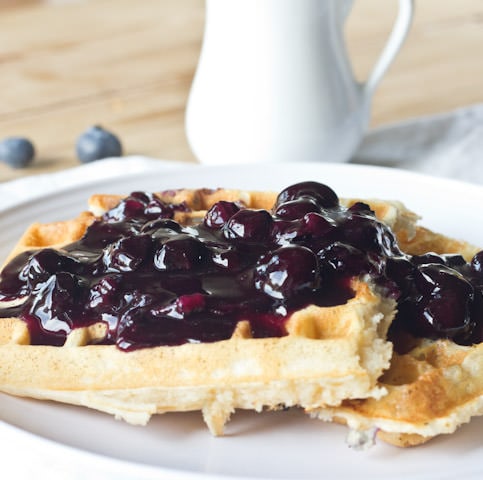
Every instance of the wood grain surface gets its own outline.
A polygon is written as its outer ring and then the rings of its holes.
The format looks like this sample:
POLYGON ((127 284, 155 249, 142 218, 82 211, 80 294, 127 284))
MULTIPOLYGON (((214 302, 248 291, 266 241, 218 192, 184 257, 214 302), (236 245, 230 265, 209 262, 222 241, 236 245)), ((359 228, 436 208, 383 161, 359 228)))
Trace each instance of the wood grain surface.
MULTIPOLYGON (((0 0, 0 138, 11 135, 24 135, 34 140, 38 156, 30 168, 16 170, 0 164, 0 182, 28 175, 51 172, 78 165, 73 148, 78 135, 92 124, 100 124, 117 133, 123 141, 126 154, 140 154, 186 162, 196 161, 188 146, 184 131, 185 106, 199 54, 203 31, 205 5, 203 0, 89 0, 11 1, 0 0)), ((376 126, 417 116, 442 112, 482 101, 483 65, 480 59, 483 46, 483 2, 479 0, 442 1, 438 0, 419 0, 409 38, 375 94, 373 105, 371 125, 376 126)), ((346 37, 356 76, 360 81, 366 78, 386 39, 396 14, 397 2, 388 0, 357 0, 346 27, 346 37)))

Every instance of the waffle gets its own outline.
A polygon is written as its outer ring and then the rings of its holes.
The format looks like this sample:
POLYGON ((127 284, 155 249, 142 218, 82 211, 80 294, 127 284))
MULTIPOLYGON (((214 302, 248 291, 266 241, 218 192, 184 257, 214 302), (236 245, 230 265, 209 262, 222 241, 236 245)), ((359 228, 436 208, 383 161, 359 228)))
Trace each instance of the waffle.
MULTIPOLYGON (((387 395, 377 400, 369 399, 344 401, 341 406, 334 408, 325 408, 312 411, 312 415, 326 421, 334 421, 348 425, 355 432, 372 432, 368 437, 371 442, 373 433, 384 441, 397 446, 406 447, 422 444, 438 435, 452 433, 461 425, 470 421, 473 416, 483 415, 483 344, 468 347, 458 345, 448 340, 431 341, 426 339, 416 341, 416 346, 404 354, 394 353, 390 367, 379 380, 380 387, 387 390, 387 395)), ((353 435, 356 445, 363 435, 353 435)))
MULTIPOLYGON (((174 411, 201 410, 205 421, 213 434, 220 435, 227 420, 236 408, 257 410, 299 406, 317 418, 345 423, 354 431, 377 431, 378 436, 389 443, 402 446, 416 445, 442 433, 450 433, 473 416, 483 414, 483 346, 463 347, 447 340, 416 340, 406 354, 396 354, 387 338, 387 331, 395 313, 395 301, 380 295, 372 285, 359 280, 353 283, 355 296, 345 304, 332 307, 308 307, 293 314, 286 324, 287 335, 280 338, 251 338, 249 324, 241 321, 230 339, 213 343, 188 344, 172 347, 156 347, 123 352, 110 345, 94 344, 105 336, 105 324, 97 324, 73 330, 62 348, 30 344, 29 332, 24 322, 15 318, 1 319, 0 324, 0 390, 15 395, 54 400, 88 407, 107 412, 134 424, 145 424, 153 414, 174 411)), ((478 251, 477 247, 435 233, 416 224, 419 218, 398 201, 365 200, 381 219, 393 230, 403 251, 415 255, 431 251, 438 253, 462 253, 468 260, 478 251)), ((22 237, 8 259, 25 250, 49 247, 59 248, 78 239, 97 216, 116 206, 122 197, 117 195, 95 195, 89 199, 90 211, 71 221, 32 225, 22 237)), ((184 202, 191 207, 191 212, 177 212, 174 219, 186 225, 198 222, 217 200, 237 201, 251 208, 271 209, 276 197, 275 193, 201 189, 197 190, 175 190, 158 194, 163 200, 175 203, 184 202)), ((358 203, 359 199, 342 199, 341 204, 348 206, 358 203)))
MULTIPOLYGON (((277 409, 281 407, 299 406, 310 409, 322 405, 339 405, 344 398, 379 398, 386 391, 376 386, 376 380, 389 365, 392 347, 385 337, 394 314, 395 302, 380 296, 366 283, 356 281, 353 285, 355 296, 345 304, 333 307, 310 306, 292 314, 286 324, 287 335, 280 338, 251 338, 248 322, 241 320, 230 339, 217 342, 154 347, 124 352, 111 345, 96 345, 105 335, 106 326, 101 323, 73 330, 62 347, 31 345, 29 331, 24 321, 16 318, 0 319, 0 390, 9 394, 81 405, 109 413, 132 424, 146 424, 153 413, 200 410, 212 434, 219 435, 234 409, 277 409)), ((71 221, 31 225, 19 241, 9 259, 26 250, 50 247, 59 248, 78 239, 99 214, 116 205, 120 196, 98 195, 90 198, 89 205, 96 215, 88 212, 71 221)), ((176 213, 175 220, 187 225, 198 221, 209 206, 221 198, 239 201, 252 208, 263 208, 273 203, 273 194, 232 191, 184 190, 164 193, 163 198, 172 202, 186 202, 193 211, 176 213)))
MULTIPOLYGON (((358 446, 358 442, 366 442, 370 445, 375 436, 386 442, 403 448, 422 444, 439 435, 452 433, 461 425, 470 421, 473 416, 483 415, 483 345, 461 346, 449 340, 410 339, 410 350, 403 354, 393 352, 390 366, 377 383, 387 394, 379 398, 344 400, 339 407, 307 410, 311 415, 327 421, 334 421, 348 425, 351 430, 352 445, 358 446)), ((461 254, 468 262, 480 249, 464 241, 453 239, 416 224, 420 217, 407 209, 400 201, 365 200, 375 212, 396 234, 401 250, 412 255, 420 255, 428 252, 461 254)), ((275 194, 265 193, 262 198, 256 198, 261 208, 271 208, 275 200, 275 194)), ((233 191, 229 194, 233 199, 240 198, 250 204, 250 193, 233 191)), ((96 203, 99 210, 110 208, 119 199, 115 197, 108 203, 96 203)), ((183 191, 171 192, 176 199, 181 200, 190 193, 183 191)), ((349 207, 361 199, 341 199, 341 204, 349 207)), ((209 207, 200 202, 200 208, 209 207)), ((93 205, 99 199, 93 198, 93 205)), ((214 192, 215 198, 220 192, 214 192)))

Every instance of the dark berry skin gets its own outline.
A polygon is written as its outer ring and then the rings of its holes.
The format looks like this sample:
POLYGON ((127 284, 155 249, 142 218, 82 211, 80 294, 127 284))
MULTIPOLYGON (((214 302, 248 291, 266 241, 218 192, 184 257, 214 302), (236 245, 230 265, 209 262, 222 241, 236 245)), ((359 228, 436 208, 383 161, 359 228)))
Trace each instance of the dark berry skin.
POLYGON ((242 209, 233 215, 223 227, 223 231, 225 238, 233 240, 239 240, 251 242, 265 242, 269 237, 273 220, 271 215, 266 210, 258 210, 242 209))
POLYGON ((216 267, 224 269, 228 271, 236 271, 242 264, 242 256, 237 250, 232 248, 213 247, 210 249, 211 255, 211 260, 216 267))
POLYGON ((160 218, 155 220, 149 221, 143 225, 140 231, 143 233, 147 233, 152 235, 154 237, 160 237, 173 236, 179 233, 181 233, 182 229, 181 225, 172 219, 160 218))
POLYGON ((348 212, 362 214, 371 215, 369 216, 374 216, 374 212, 371 209, 366 203, 362 202, 356 202, 348 208, 348 212))
POLYGON ((336 226, 335 222, 329 217, 325 216, 322 214, 314 212, 310 212, 303 216, 302 225, 300 229, 303 234, 307 234, 321 238, 333 233, 336 226))
POLYGON ((70 329, 72 319, 71 313, 78 303, 84 302, 83 294, 86 293, 86 289, 79 278, 71 273, 65 272, 58 272, 48 278, 45 282, 40 283, 35 287, 39 294, 33 299, 32 306, 32 312, 36 314, 43 322, 50 320, 50 313, 54 304, 58 312, 55 319, 55 328, 57 331, 62 330, 67 333, 70 329))
POLYGON ((76 151, 79 161, 83 163, 87 163, 105 158, 122 156, 123 149, 119 138, 114 134, 106 130, 100 126, 93 126, 80 135, 76 144, 76 151))
POLYGON ((471 262, 471 268, 476 272, 481 275, 483 275, 483 251, 479 251, 481 252, 476 253, 472 259, 471 262))
POLYGON ((163 271, 167 270, 172 271, 182 270, 186 271, 194 268, 201 263, 204 256, 205 250, 203 244, 195 238, 184 234, 166 240, 155 254, 154 259, 154 264, 157 269, 163 271))
POLYGON ((33 162, 35 155, 35 149, 31 141, 24 137, 9 137, 0 142, 0 161, 14 168, 25 168, 33 162))
POLYGON ((349 217, 343 222, 340 229, 342 238, 345 243, 352 245, 364 251, 370 251, 389 255, 399 253, 395 237, 386 225, 380 222, 371 216, 355 214, 349 217))
POLYGON ((276 208, 274 213, 276 217, 286 220, 295 220, 300 219, 308 213, 316 212, 320 212, 320 208, 315 201, 310 198, 299 198, 294 200, 288 201, 281 204, 276 208))
POLYGON ((441 256, 434 253, 429 252, 421 255, 414 255, 411 259, 411 263, 414 265, 435 264, 439 264, 444 265, 445 263, 445 259, 441 256))
POLYGON ((421 297, 416 310, 416 316, 412 321, 418 335, 432 338, 442 336, 450 338, 467 333, 471 325, 471 313, 474 291, 471 283, 456 271, 444 265, 436 264, 426 264, 418 266, 414 273, 414 283, 421 297))
POLYGON ((232 216, 240 210, 240 208, 237 204, 233 202, 223 201, 219 201, 210 208, 205 216, 204 221, 205 225, 213 229, 219 229, 228 222, 232 216))
POLYGON ((100 312, 109 311, 110 306, 116 302, 116 292, 119 288, 122 282, 122 276, 119 274, 111 274, 100 278, 98 282, 93 284, 89 293, 89 306, 91 309, 95 309, 100 312))
POLYGON ((262 291, 272 297, 281 299, 289 297, 295 294, 314 289, 317 284, 317 258, 311 250, 305 247, 299 246, 286 246, 278 249, 271 253, 261 258, 256 268, 254 277, 256 288, 262 291))
POLYGON ((362 251, 350 245, 339 242, 336 242, 331 244, 317 253, 323 271, 325 271, 329 274, 346 275, 358 275, 369 270, 369 265, 367 257, 362 251))
POLYGON ((131 236, 122 238, 105 248, 102 259, 107 272, 131 272, 136 270, 144 261, 150 252, 152 244, 151 236, 145 234, 143 235, 131 236))
MULTIPOLYGON (((148 195, 141 192, 134 192, 125 198, 114 208, 108 211, 103 215, 103 219, 111 223, 130 221, 137 223, 141 223, 147 220, 151 221, 160 219, 171 218, 174 212, 173 206, 166 204, 153 194, 148 195)), ((177 209, 183 208, 181 204, 177 209)), ((147 226, 141 225, 147 228, 147 226)))
POLYGON ((335 192, 329 187, 321 183, 310 181, 303 182, 292 185, 281 191, 277 198, 276 203, 277 206, 290 201, 306 197, 315 201, 320 207, 327 208, 332 208, 339 205, 339 199, 335 192))
POLYGON ((461 267, 466 267, 467 263, 463 256, 458 254, 445 254, 447 255, 443 255, 443 257, 445 265, 449 266, 449 267, 457 269, 461 267))
POLYGON ((415 267, 411 260, 405 256, 397 256, 386 259, 385 266, 385 270, 386 276, 396 283, 401 291, 409 293, 413 280, 413 275, 415 267))

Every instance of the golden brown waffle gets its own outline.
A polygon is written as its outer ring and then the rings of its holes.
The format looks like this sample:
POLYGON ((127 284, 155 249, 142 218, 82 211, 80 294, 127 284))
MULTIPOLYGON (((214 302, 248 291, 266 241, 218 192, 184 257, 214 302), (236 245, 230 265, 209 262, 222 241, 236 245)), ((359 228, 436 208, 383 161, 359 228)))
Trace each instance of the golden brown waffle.
POLYGON ((381 439, 394 445, 406 447, 421 444, 438 435, 452 433, 461 425, 470 421, 471 417, 483 415, 483 343, 469 347, 458 345, 448 340, 419 340, 414 348, 405 354, 394 353, 389 370, 380 378, 379 385, 387 390, 388 394, 379 399, 368 399, 343 402, 342 406, 317 410, 311 413, 324 420, 333 420, 346 424, 356 432, 374 430, 381 439))
MULTIPOLYGON (((294 314, 287 324, 288 336, 280 338, 251 339, 247 322, 240 322, 231 339, 210 344, 189 344, 173 347, 155 347, 126 353, 109 346, 91 344, 105 335, 105 326, 101 324, 72 331, 63 347, 31 346, 26 323, 17 319, 0 319, 0 390, 11 394, 59 401, 86 406, 110 413, 136 424, 145 424, 152 414, 170 411, 201 410, 212 433, 221 434, 226 421, 236 408, 256 409, 298 405, 322 419, 342 422, 359 431, 377 429, 380 437, 393 444, 405 446, 417 444, 441 433, 449 433, 473 416, 483 414, 483 346, 461 347, 450 341, 423 341, 405 355, 392 354, 391 344, 386 341, 386 333, 394 314, 394 302, 379 295, 366 284, 360 282, 354 285, 356 296, 346 304, 335 307, 309 307, 294 314)), ((403 250, 411 255, 433 251, 437 253, 460 253, 471 259, 477 248, 432 232, 416 225, 418 217, 398 202, 370 200, 369 204, 379 218, 393 229, 403 250)), ((251 208, 271 208, 275 199, 275 193, 231 190, 177 190, 159 195, 171 202, 186 202, 195 212, 176 214, 176 220, 187 225, 198 220, 213 203, 221 199, 241 202, 251 208)), ((92 213, 83 213, 75 220, 44 225, 34 224, 26 232, 9 258, 26 249, 62 246, 79 238, 95 217, 92 213)), ((95 195, 89 201, 90 210, 97 215, 115 206, 122 197, 114 195, 95 195)), ((341 202, 349 206, 357 199, 346 199, 341 202)))
MULTIPOLYGON (((112 346, 92 344, 105 336, 105 326, 100 324, 74 330, 69 334, 63 347, 30 345, 29 332, 24 321, 13 318, 0 320, 0 390, 14 395, 53 400, 90 407, 113 414, 133 424, 145 424, 152 414, 173 411, 201 410, 206 423, 214 434, 221 434, 225 423, 235 409, 275 409, 285 405, 312 408, 322 405, 339 405, 343 399, 377 397, 385 393, 383 389, 375 388, 376 380, 389 365, 392 347, 385 337, 394 313, 395 301, 378 296, 365 282, 354 283, 355 297, 343 305, 332 307, 310 306, 293 314, 286 324, 287 336, 279 338, 251 338, 247 322, 240 322, 229 340, 207 343, 155 347, 123 352, 112 346)), ((74 221, 32 225, 23 236, 10 257, 25 250, 51 246, 58 248, 79 238, 95 217, 85 212, 74 221)), ((273 195, 230 191, 185 190, 167 194, 171 202, 185 201, 195 212, 176 213, 176 221, 188 224, 202 216, 206 208, 221 198, 236 199, 253 208, 263 208, 273 201, 273 195)), ((94 196, 89 204, 98 214, 116 204, 120 196, 94 196)))

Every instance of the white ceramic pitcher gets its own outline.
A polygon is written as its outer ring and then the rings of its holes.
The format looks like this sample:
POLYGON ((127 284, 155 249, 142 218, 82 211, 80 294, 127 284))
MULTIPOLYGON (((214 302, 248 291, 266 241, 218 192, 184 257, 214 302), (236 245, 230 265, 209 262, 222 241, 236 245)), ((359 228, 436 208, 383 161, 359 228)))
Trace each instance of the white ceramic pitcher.
POLYGON ((388 41, 366 83, 355 82, 345 46, 343 31, 345 21, 354 0, 207 0, 205 30, 200 58, 188 101, 186 115, 186 133, 193 152, 203 164, 217 164, 295 161, 322 161, 339 162, 348 160, 358 146, 369 122, 371 98, 375 88, 397 53, 405 38, 412 20, 413 0, 399 0, 398 16, 388 41))

